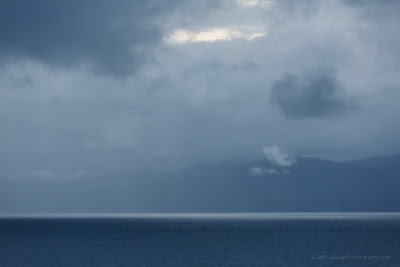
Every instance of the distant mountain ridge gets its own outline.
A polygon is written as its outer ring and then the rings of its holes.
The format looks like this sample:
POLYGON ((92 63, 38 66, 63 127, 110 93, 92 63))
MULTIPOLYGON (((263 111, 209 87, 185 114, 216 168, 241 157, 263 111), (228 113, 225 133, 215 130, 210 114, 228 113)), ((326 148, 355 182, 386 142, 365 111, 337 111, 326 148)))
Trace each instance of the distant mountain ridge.
POLYGON ((320 212, 324 211, 371 212, 400 211, 400 155, 390 156, 338 162, 313 158, 300 158, 291 166, 280 166, 264 160, 245 162, 228 161, 198 165, 172 172, 160 174, 127 174, 115 176, 104 174, 104 177, 90 177, 72 181, 36 180, 0 180, 0 212, 206 212, 320 212), (260 167, 259 171, 253 170, 260 167))

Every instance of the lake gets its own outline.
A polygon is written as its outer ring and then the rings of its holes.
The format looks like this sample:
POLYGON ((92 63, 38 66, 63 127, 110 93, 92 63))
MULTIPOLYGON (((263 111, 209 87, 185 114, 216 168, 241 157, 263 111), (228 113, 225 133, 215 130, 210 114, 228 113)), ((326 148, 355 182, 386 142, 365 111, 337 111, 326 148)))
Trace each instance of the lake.
POLYGON ((285 265, 296 266, 313 265, 317 266, 324 265, 332 266, 343 265, 385 266, 396 265, 400 266, 400 215, 396 213, 267 213, 263 214, 95 214, 91 215, 73 214, 54 215, 48 214, 0 215, 0 266, 199 266, 226 265, 269 266, 285 265))

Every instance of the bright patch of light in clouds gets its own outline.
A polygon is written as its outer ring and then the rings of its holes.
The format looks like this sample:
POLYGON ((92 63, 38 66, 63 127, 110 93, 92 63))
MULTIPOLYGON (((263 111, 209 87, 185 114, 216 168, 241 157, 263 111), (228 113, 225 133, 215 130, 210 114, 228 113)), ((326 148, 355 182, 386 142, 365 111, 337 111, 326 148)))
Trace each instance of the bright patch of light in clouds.
POLYGON ((236 3, 244 7, 272 7, 274 4, 274 2, 269 0, 236 0, 236 3))
POLYGON ((209 30, 196 32, 192 31, 189 31, 181 29, 174 31, 166 40, 171 43, 190 43, 207 42, 226 41, 230 41, 236 39, 242 39, 250 41, 256 38, 261 37, 266 35, 260 32, 245 32, 237 30, 230 29, 224 28, 214 28, 209 30))

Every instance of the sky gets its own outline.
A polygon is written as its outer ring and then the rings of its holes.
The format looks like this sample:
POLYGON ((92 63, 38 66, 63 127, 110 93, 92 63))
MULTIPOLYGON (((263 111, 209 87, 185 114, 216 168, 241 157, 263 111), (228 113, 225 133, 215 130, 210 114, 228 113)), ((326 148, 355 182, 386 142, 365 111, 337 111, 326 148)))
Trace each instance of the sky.
MULTIPOLYGON (((335 160, 343 160, 400 153, 400 127, 398 116, 400 112, 400 37, 398 33, 400 5, 398 1, 361 1, 339 0, 317 1, 232 0, 138 1, 75 0, 69 1, 36 0, 0 0, 0 170, 2 177, 56 178, 67 177, 79 178, 103 171, 127 172, 138 170, 160 170, 180 168, 201 162, 258 159, 266 156, 285 164, 297 157, 311 156, 335 160)), ((258 173, 266 170, 253 170, 258 173)))

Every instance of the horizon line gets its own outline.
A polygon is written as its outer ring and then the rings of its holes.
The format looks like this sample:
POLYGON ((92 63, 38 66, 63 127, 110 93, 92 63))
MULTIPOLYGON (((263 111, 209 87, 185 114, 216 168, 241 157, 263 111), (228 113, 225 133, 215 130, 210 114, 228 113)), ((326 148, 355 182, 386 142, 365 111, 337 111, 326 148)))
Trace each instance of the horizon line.
POLYGON ((396 217, 400 218, 400 212, 218 212, 194 213, 190 212, 160 213, 154 213, 150 212, 146 213, 94 213, 89 212, 87 213, 0 213, 0 219, 111 219, 116 218, 125 219, 306 219, 373 219, 384 219, 396 217))

